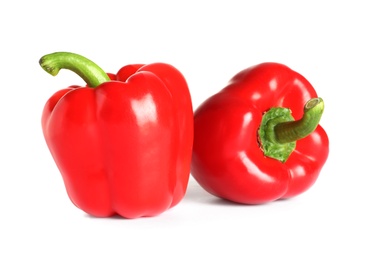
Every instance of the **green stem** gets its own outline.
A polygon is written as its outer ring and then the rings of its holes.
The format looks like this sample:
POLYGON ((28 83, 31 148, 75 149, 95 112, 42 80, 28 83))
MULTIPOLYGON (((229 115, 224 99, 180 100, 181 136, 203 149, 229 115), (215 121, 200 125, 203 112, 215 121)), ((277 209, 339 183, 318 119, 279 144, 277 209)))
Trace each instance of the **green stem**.
POLYGON ((282 144, 291 142, 296 141, 305 137, 314 132, 320 121, 324 108, 324 103, 322 98, 313 98, 306 103, 304 107, 304 115, 300 120, 288 122, 278 123, 274 128, 275 133, 276 141, 282 144))
POLYGON ((67 69, 72 71, 79 75, 87 84, 90 87, 94 88, 105 82, 109 81, 110 79, 106 73, 97 65, 93 62, 86 58, 80 55, 68 52, 55 52, 42 57, 39 62, 42 68, 51 75, 56 76, 61 69, 67 69))
POLYGON ((291 115, 291 111, 286 108, 278 107, 272 108, 263 115, 261 124, 258 131, 258 135, 260 146, 263 151, 264 155, 278 160, 285 163, 286 161, 294 150, 296 146, 296 141, 306 137, 314 131, 318 125, 324 109, 324 103, 322 98, 314 98, 305 103, 303 117, 299 120, 295 121, 291 115))

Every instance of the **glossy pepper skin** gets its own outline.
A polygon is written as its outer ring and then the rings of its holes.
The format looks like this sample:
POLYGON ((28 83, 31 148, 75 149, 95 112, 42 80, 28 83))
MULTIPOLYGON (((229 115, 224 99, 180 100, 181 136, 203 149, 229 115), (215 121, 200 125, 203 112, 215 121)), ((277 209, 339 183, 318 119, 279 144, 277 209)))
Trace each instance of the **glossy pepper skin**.
POLYGON ((160 63, 144 65, 137 64, 124 66, 117 74, 104 74, 93 70, 83 73, 79 73, 79 65, 86 63, 84 57, 68 53, 56 53, 43 56, 40 61, 44 69, 51 73, 58 57, 66 54, 66 58, 61 58, 64 68, 69 68, 68 59, 79 64, 71 69, 86 79, 87 86, 72 86, 56 92, 46 103, 42 116, 42 129, 49 149, 62 175, 68 195, 73 203, 79 208, 89 214, 98 217, 106 217, 117 215, 127 218, 134 218, 158 215, 179 203, 185 194, 189 177, 193 135, 193 113, 190 94, 184 76, 171 65, 160 63), (91 83, 90 78, 102 74, 103 80, 91 83))
MULTIPOLYGON (((327 159, 329 151, 329 140, 325 131, 318 123, 318 118, 314 120, 315 129, 307 129, 311 124, 303 105, 317 107, 323 111, 323 100, 317 97, 317 93, 310 83, 301 75, 284 65, 276 63, 262 63, 244 70, 235 75, 229 82, 227 86, 218 93, 210 97, 197 108, 194 115, 194 142, 191 169, 192 175, 203 188, 213 195, 235 202, 243 204, 260 204, 280 199, 293 197, 306 191, 315 183, 323 166, 327 159), (308 131, 308 135, 302 138, 293 136, 296 141, 296 146, 289 156, 281 160, 266 156, 260 139, 260 127, 265 113, 276 107, 290 109, 292 117, 302 125, 305 130, 296 129, 302 132, 308 131), (304 121, 299 120, 304 117, 304 121)), ((286 138, 291 134, 286 127, 282 127, 286 138)), ((318 111, 319 118, 322 112, 318 111)))

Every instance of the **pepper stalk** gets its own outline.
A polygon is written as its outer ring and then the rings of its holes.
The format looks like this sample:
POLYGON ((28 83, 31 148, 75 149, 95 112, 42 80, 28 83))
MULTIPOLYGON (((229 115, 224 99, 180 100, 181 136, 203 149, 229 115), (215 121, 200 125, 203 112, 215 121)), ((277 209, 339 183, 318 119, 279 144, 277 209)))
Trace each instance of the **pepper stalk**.
POLYGON ((313 98, 306 102, 304 109, 304 113, 302 118, 296 121, 294 119, 291 115, 291 111, 289 109, 280 107, 272 108, 264 114, 258 133, 260 144, 265 156, 267 156, 278 160, 285 163, 296 147, 296 141, 306 137, 315 131, 319 123, 324 110, 324 103, 323 99, 318 97, 319 98, 313 98))
POLYGON ((53 76, 57 75, 61 69, 67 69, 72 71, 79 75, 86 83, 89 87, 94 88, 105 82, 110 81, 109 76, 96 64, 90 60, 80 55, 68 52, 55 52, 44 56, 40 59, 39 63, 44 70, 53 76))

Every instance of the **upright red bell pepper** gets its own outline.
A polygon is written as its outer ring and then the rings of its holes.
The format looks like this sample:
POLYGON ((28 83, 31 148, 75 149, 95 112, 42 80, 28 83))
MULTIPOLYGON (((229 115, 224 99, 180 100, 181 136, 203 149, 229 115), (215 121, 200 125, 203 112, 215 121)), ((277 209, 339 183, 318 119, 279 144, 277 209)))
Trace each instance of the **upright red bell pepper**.
POLYGON ((319 124, 324 107, 324 103, 310 83, 301 75, 282 64, 272 63, 263 63, 241 71, 233 77, 225 88, 202 103, 194 113, 194 141, 191 171, 193 176, 204 189, 216 196, 240 203, 249 204, 259 204, 283 198, 289 198, 304 192, 314 184, 328 156, 329 148, 329 141, 325 131, 319 124))
POLYGON ((58 52, 41 57, 40 64, 44 70, 53 75, 57 75, 60 69, 68 69, 75 72, 86 81, 87 86, 73 86, 57 91, 46 103, 42 116, 42 128, 48 147, 62 175, 70 199, 77 207, 89 214, 99 217, 107 217, 117 214, 127 218, 135 218, 143 216, 155 216, 176 205, 184 196, 189 178, 193 133, 193 113, 190 95, 187 84, 182 74, 171 65, 160 63, 145 65, 129 65, 121 68, 117 74, 107 74, 93 62, 77 54, 58 52))

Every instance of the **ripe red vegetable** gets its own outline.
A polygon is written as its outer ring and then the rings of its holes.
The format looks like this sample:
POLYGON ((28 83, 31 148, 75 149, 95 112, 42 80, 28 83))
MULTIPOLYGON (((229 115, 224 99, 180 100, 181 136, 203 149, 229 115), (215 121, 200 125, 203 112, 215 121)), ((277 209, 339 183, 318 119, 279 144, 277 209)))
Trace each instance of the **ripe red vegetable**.
POLYGON ((329 141, 326 133, 319 123, 324 107, 324 103, 310 83, 300 74, 281 64, 273 63, 263 63, 241 71, 233 77, 225 88, 202 103, 194 113, 194 141, 191 171, 193 176, 203 188, 213 195, 236 202, 246 204, 260 204, 283 198, 289 198, 304 192, 314 184, 328 156, 329 148, 329 141))
POLYGON ((193 111, 187 83, 181 73, 171 65, 160 63, 145 65, 129 65, 124 67, 115 75, 107 74, 91 61, 77 54, 59 52, 41 57, 40 64, 49 74, 56 75, 60 69, 70 69, 82 77, 87 83, 86 87, 74 86, 56 92, 46 103, 42 117, 42 126, 45 139, 52 155, 62 175, 70 199, 77 207, 91 215, 99 217, 107 217, 117 214, 127 218, 135 218, 143 216, 155 216, 178 204, 185 194, 189 177, 193 134, 193 111))

